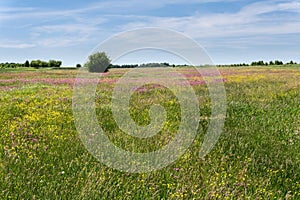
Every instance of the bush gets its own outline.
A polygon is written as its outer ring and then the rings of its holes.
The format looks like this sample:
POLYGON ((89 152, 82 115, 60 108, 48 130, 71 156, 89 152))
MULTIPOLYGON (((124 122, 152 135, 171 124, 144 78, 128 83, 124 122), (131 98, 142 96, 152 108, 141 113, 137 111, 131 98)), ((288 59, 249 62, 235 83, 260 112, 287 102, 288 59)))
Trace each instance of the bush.
POLYGON ((88 60, 84 65, 84 67, 87 67, 90 73, 91 72, 107 72, 110 66, 110 63, 111 61, 107 56, 105 52, 98 52, 89 56, 88 60))

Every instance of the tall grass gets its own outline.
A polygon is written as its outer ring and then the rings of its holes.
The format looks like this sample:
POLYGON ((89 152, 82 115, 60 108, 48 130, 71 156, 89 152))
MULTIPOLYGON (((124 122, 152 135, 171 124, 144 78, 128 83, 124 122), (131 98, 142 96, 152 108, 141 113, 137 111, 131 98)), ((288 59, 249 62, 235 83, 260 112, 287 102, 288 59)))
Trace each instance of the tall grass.
MULTIPOLYGON (((0 97, 1 102, 0 113, 0 199, 300 199, 300 86, 300 68, 262 68, 249 67, 245 68, 224 68, 220 69, 225 79, 228 109, 223 133, 216 146, 202 161, 198 155, 209 121, 210 108, 207 87, 201 84, 193 86, 199 98, 201 118, 196 139, 183 156, 167 167, 156 171, 140 174, 131 174, 111 169, 100 163, 87 151, 77 135, 72 114, 72 88, 69 83, 54 80, 61 78, 74 78, 77 71, 36 71, 40 78, 46 77, 52 79, 54 84, 41 80, 30 83, 32 72, 20 71, 20 77, 27 77, 28 81, 24 83, 13 74, 7 73, 0 74, 0 97), (16 80, 8 85, 1 82, 1 80, 12 79, 16 80)), ((180 118, 179 105, 172 93, 163 88, 151 88, 147 91, 134 94, 131 100, 130 114, 137 124, 144 125, 149 123, 148 107, 153 103, 161 103, 167 110, 167 123, 159 134, 146 140, 137 140, 121 132, 112 116, 110 108, 110 98, 114 84, 108 81, 99 84, 96 101, 98 120, 110 139, 117 145, 130 151, 147 152, 161 148, 171 140, 176 132, 180 118), (164 96, 164 101, 157 97, 158 93, 164 96)), ((118 79, 127 70, 121 69, 112 70, 105 78, 112 81, 118 79)), ((188 78, 195 81, 202 78, 192 74, 188 78)), ((180 67, 179 71, 184 74, 189 70, 180 67)))

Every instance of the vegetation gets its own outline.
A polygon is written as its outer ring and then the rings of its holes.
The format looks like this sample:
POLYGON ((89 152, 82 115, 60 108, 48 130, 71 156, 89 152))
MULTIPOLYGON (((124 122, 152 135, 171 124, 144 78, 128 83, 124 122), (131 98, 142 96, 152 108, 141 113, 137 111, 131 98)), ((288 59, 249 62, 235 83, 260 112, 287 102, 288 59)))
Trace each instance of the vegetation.
POLYGON ((30 64, 28 60, 26 60, 24 64, 24 67, 28 67, 26 68, 30 67, 30 64))
POLYGON ((237 64, 223 65, 219 65, 220 67, 229 66, 235 67, 246 66, 272 66, 276 65, 278 66, 282 66, 297 65, 297 62, 295 62, 291 60, 291 61, 284 64, 282 61, 277 60, 268 62, 264 62, 263 60, 259 61, 255 61, 250 63, 252 64, 240 63, 242 64, 237 64))
POLYGON ((25 67, 29 66, 28 64, 27 66, 26 61, 23 65, 23 63, 18 63, 10 62, 12 63, 5 62, 7 63, 0 63, 0 68, 14 68, 21 67, 25 67))
MULTIPOLYGON (((202 160, 197 156, 209 123, 210 109, 210 101, 207 89, 201 77, 193 68, 176 68, 180 73, 184 74, 191 83, 199 99, 201 115, 197 138, 183 156, 171 165, 158 171, 140 174, 128 174, 106 167, 89 154, 78 137, 74 124, 72 110, 72 88, 77 70, 65 71, 61 70, 9 69, 0 71, 0 116, 0 199, 300 199, 300 121, 299 117, 300 109, 300 67, 267 67, 257 67, 219 68, 224 78, 227 95, 227 116, 223 133, 214 149, 202 160)), ((146 125, 149 121, 148 109, 151 104, 159 103, 165 107, 167 112, 167 121, 164 125, 163 131, 153 138, 141 139, 132 138, 120 131, 113 118, 110 108, 112 91, 116 82, 129 69, 110 69, 110 73, 106 75, 97 88, 95 103, 98 120, 110 139, 117 145, 130 151, 151 151, 160 148, 170 141, 177 130, 180 116, 178 100, 167 89, 151 84, 137 90, 130 101, 130 111, 133 119, 140 125, 146 125)))
MULTIPOLYGON (((250 63, 252 64, 242 63, 238 64, 222 65, 217 65, 220 67, 229 67, 227 66, 234 67, 239 67, 258 66, 273 66, 275 65, 280 66, 284 66, 297 65, 297 63, 293 61, 291 61, 287 63, 284 64, 282 61, 276 60, 274 61, 267 62, 261 61, 255 61, 250 63)), ((189 65, 179 65, 171 64, 164 62, 166 63, 146 63, 138 65, 139 64, 127 65, 128 64, 122 65, 111 65, 111 68, 127 68, 146 67, 186 67, 189 65)))
POLYGON ((84 65, 84 67, 87 67, 90 73, 91 72, 108 72, 111 62, 111 61, 108 57, 105 52, 97 52, 89 56, 88 60, 84 65))
POLYGON ((61 66, 62 65, 62 61, 50 60, 48 62, 39 60, 32 60, 30 63, 27 59, 25 62, 26 63, 7 63, 9 62, 4 63, 0 63, 0 68, 13 68, 24 67, 29 68, 27 67, 40 68, 57 68, 61 66))
POLYGON ((111 68, 135 68, 139 66, 138 64, 127 64, 121 65, 113 64, 112 63, 111 68))
MULTIPOLYGON (((135 68, 140 67, 144 68, 149 67, 187 67, 187 64, 181 65, 170 64, 166 62, 162 63, 154 63, 132 64, 125 64, 121 65, 115 64, 111 64, 111 61, 105 52, 98 52, 90 55, 88 61, 83 65, 88 68, 90 72, 107 72, 111 68, 135 68)), ((48 62, 39 60, 33 60, 30 62, 26 59, 25 63, 0 63, 0 68, 16 68, 23 67, 27 68, 29 67, 33 67, 37 69, 42 68, 58 68, 62 66, 62 61, 50 60, 48 62)), ((291 66, 298 65, 297 62, 292 61, 285 63, 281 61, 277 60, 268 62, 266 62, 262 61, 255 61, 249 64, 245 63, 225 65, 218 65, 218 67, 238 67, 259 66, 291 66)), ((83 66, 80 64, 76 64, 77 69, 83 66)))

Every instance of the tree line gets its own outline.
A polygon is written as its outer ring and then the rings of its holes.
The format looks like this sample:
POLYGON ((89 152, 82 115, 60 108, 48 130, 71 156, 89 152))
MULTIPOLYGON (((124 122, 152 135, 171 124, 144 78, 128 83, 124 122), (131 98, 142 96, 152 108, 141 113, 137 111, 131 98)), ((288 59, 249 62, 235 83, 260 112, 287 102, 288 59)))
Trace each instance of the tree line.
POLYGON ((115 64, 110 64, 109 68, 134 68, 141 67, 139 68, 154 67, 178 67, 189 66, 187 65, 180 65, 170 64, 166 62, 162 63, 150 63, 134 64, 125 64, 121 65, 115 64))
POLYGON ((290 62, 284 63, 283 61, 277 60, 273 61, 265 62, 262 60, 260 61, 256 61, 252 62, 249 64, 243 63, 237 64, 221 65, 217 65, 220 66, 230 66, 234 67, 247 66, 264 66, 281 65, 293 65, 298 63, 291 60, 290 62))
MULTIPOLYGON (((136 64, 129 64, 121 65, 111 64, 111 60, 110 59, 106 54, 105 52, 97 52, 95 53, 90 55, 87 62, 83 65, 91 72, 108 72, 110 68, 131 68, 142 67, 140 68, 147 67, 184 67, 189 65, 177 65, 166 63, 167 62, 161 63, 156 63, 136 64)), ((241 64, 221 65, 218 65, 218 67, 227 66, 231 66, 235 67, 240 66, 258 66, 279 65, 293 65, 298 63, 291 61, 285 64, 282 61, 278 60, 267 62, 265 62, 261 60, 262 61, 255 61, 250 64, 243 63, 241 64)), ((76 67, 82 67, 80 66, 82 65, 78 66, 76 67)))
MULTIPOLYGON (((133 64, 126 64, 120 65, 116 64, 112 64, 110 59, 106 54, 105 52, 95 52, 88 57, 88 61, 82 66, 86 67, 89 71, 90 72, 108 72, 110 68, 134 68, 141 67, 139 68, 154 67, 178 67, 189 66, 187 65, 180 65, 170 64, 166 62, 160 63, 153 63, 133 64)), ((75 67, 81 67, 81 65, 79 65, 75 67)))
POLYGON ((50 60, 47 62, 48 61, 36 60, 32 60, 30 63, 27 59, 25 62, 26 63, 13 63, 15 62, 7 63, 9 62, 4 63, 0 63, 0 68, 12 68, 25 67, 42 68, 57 68, 61 66, 62 65, 62 61, 56 60, 50 60))
MULTIPOLYGON (((153 63, 135 64, 129 64, 119 65, 111 64, 110 63, 109 68, 125 68, 150 67, 185 67, 189 65, 183 64, 185 65, 180 65, 170 64, 165 62, 163 63, 153 63)), ((296 62, 292 61, 285 63, 279 60, 275 60, 275 61, 266 62, 262 61, 256 61, 249 63, 251 64, 243 63, 238 64, 220 65, 217 66, 229 66, 233 67, 252 66, 263 66, 282 65, 292 65, 297 64, 296 62)))

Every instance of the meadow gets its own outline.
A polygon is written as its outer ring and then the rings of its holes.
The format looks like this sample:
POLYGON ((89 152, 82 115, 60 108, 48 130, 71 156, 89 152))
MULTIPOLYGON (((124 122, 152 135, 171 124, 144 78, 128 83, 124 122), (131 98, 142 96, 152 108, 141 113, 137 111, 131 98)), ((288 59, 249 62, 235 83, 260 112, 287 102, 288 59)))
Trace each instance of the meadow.
MULTIPOLYGON (((300 67, 266 67, 225 67, 219 68, 224 80, 227 98, 227 112, 222 135, 213 149, 204 159, 199 159, 199 151, 210 120, 210 101, 207 88, 200 75, 187 66, 176 70, 187 77, 199 98, 200 120, 195 140, 182 157, 167 167, 148 173, 127 173, 112 169, 99 162, 86 150, 79 137, 75 127, 72 108, 73 84, 78 70, 49 70, 8 69, 0 71, 0 199, 300 199, 300 67)), ((165 88, 153 84, 138 89, 130 101, 132 117, 138 125, 147 125, 150 119, 148 112, 149 106, 154 103, 159 103, 164 106, 167 112, 167 120, 161 132, 152 138, 137 140, 121 132, 112 116, 110 107, 112 90, 116 81, 130 69, 110 69, 109 73, 104 74, 97 87, 96 102, 98 120, 110 139, 118 146, 131 151, 148 152, 161 148, 172 140, 177 130, 180 119, 179 104, 175 97, 165 88)))

